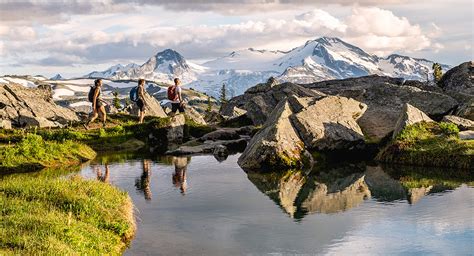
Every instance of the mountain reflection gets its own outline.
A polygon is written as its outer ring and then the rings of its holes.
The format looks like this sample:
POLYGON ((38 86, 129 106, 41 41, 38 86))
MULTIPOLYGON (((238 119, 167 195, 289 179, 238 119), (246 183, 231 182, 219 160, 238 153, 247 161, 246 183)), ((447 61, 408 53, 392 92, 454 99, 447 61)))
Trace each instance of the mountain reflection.
MULTIPOLYGON (((270 198, 286 212, 291 218, 300 219, 309 214, 319 213, 330 214, 348 210, 359 205, 364 201, 371 198, 378 201, 386 202, 406 200, 409 204, 415 204, 423 197, 431 193, 440 192, 453 189, 460 186, 462 182, 456 179, 441 177, 431 174, 426 174, 423 169, 397 169, 392 167, 370 166, 359 164, 327 169, 323 171, 315 171, 307 173, 297 170, 275 173, 268 173, 248 172, 247 177, 259 190, 270 198)), ((446 173, 442 169, 439 173, 446 173)))

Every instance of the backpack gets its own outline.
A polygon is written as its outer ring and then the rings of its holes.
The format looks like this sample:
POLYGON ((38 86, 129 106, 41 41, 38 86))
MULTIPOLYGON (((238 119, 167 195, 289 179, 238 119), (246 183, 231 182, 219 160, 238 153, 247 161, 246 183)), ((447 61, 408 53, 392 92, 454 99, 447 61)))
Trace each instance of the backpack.
POLYGON ((96 89, 95 86, 90 86, 90 89, 88 94, 88 98, 89 102, 93 102, 93 101, 95 90, 96 89))
POLYGON ((176 86, 169 86, 167 91, 168 99, 168 100, 175 101, 178 99, 177 88, 176 86))
POLYGON ((129 96, 131 101, 136 102, 139 100, 138 93, 138 86, 133 88, 132 88, 130 92, 130 95, 129 96))

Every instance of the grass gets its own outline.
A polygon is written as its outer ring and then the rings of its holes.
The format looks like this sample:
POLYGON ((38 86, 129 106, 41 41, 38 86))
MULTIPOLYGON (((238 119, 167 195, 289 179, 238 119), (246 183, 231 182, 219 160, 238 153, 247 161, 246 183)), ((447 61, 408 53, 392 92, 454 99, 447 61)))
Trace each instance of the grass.
POLYGON ((40 135, 27 133, 18 143, 5 146, 0 148, 0 171, 10 171, 17 170, 28 171, 41 169, 47 167, 57 167, 71 165, 76 165, 82 162, 93 159, 96 154, 91 148, 83 144, 67 140, 60 142, 44 140, 40 135))
POLYGON ((120 255, 134 235, 135 227, 132 202, 127 194, 107 184, 96 181, 88 181, 75 176, 69 179, 59 178, 42 178, 24 175, 4 177, 0 183, 0 255, 103 255, 120 255))
POLYGON ((463 141, 458 138, 459 129, 454 124, 438 123, 431 122, 429 123, 422 122, 407 127, 386 147, 377 155, 376 159, 383 162, 411 165, 448 167, 467 169, 471 169, 474 165, 474 140, 463 141))

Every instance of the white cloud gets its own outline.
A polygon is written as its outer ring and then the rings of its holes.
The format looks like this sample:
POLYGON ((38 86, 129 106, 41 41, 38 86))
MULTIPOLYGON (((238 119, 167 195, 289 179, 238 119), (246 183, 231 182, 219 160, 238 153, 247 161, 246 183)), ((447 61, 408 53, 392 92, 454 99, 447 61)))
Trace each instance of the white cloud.
MULTIPOLYGON (((444 43, 437 41, 444 31, 432 22, 423 26, 413 23, 406 17, 399 16, 391 11, 375 7, 356 6, 351 8, 345 7, 346 11, 334 15, 322 9, 314 9, 310 11, 297 13, 293 10, 273 12, 269 11, 263 15, 251 15, 232 20, 224 16, 210 13, 182 12, 178 14, 164 10, 159 7, 146 5, 134 9, 134 13, 116 15, 117 8, 105 9, 108 13, 104 14, 89 14, 73 15, 63 23, 28 26, 23 25, 9 26, 0 25, 0 39, 3 45, 0 54, 3 58, 3 64, 21 64, 26 61, 30 63, 36 58, 37 63, 45 65, 58 65, 65 61, 74 61, 80 64, 143 61, 152 54, 164 48, 173 48, 182 53, 186 58, 207 59, 220 56, 232 51, 250 47, 275 50, 288 50, 302 44, 307 40, 314 39, 321 36, 336 36, 363 49, 372 54, 385 55, 395 52, 406 53, 425 51, 437 52, 446 47, 444 43), (18 63, 5 63, 13 59, 18 63), (61 54, 68 57, 60 58, 61 54)), ((80 13, 89 12, 91 7, 87 4, 80 13)), ((111 1, 101 1, 99 6, 106 5, 111 1)), ((74 8, 69 6, 69 13, 74 8)))

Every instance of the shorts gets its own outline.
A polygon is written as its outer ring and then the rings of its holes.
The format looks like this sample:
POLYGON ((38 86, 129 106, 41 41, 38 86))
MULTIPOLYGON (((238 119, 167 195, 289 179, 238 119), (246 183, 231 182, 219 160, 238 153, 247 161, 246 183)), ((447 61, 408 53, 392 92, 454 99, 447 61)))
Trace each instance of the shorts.
POLYGON ((180 113, 184 113, 185 112, 184 107, 184 106, 179 103, 172 103, 171 106, 172 107, 171 112, 175 113, 175 112, 179 110, 180 113))
POLYGON ((105 105, 101 100, 97 100, 96 105, 96 110, 99 110, 102 106, 106 106, 105 105))
POLYGON ((136 102, 136 103, 140 111, 144 111, 145 110, 145 106, 143 101, 140 99, 136 102))

